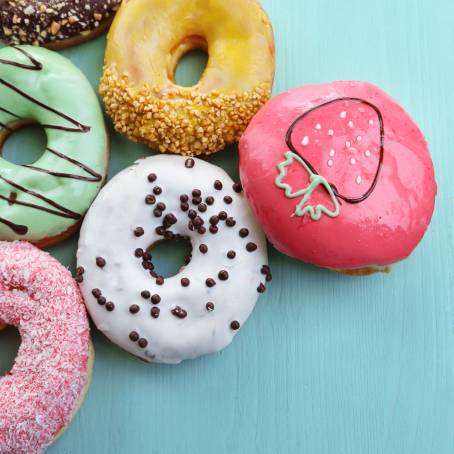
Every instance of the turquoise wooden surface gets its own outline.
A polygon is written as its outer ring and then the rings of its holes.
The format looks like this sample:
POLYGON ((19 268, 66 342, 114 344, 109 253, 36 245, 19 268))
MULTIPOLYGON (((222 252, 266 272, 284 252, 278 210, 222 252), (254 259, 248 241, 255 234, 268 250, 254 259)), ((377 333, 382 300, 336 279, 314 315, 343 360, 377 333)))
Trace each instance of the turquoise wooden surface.
MULTIPOLYGON (((435 164, 439 189, 436 213, 424 242, 408 260, 396 266, 392 274, 350 279, 291 260, 270 248, 274 282, 231 347, 221 353, 174 367, 144 364, 121 351, 94 330, 96 357, 92 386, 83 407, 63 437, 48 450, 52 454, 126 454, 226 453, 395 454, 451 454, 454 449, 454 325, 453 233, 454 209, 452 112, 454 108, 454 2, 450 0, 263 0, 264 5, 273 20, 277 42, 277 66, 276 93, 301 84, 344 79, 364 79, 376 83, 398 99, 420 125, 428 139, 435 164)), ((104 45, 104 38, 63 52, 77 64, 96 87, 100 74, 104 45)), ((112 133, 112 160, 110 168, 111 175, 150 151, 112 133)), ((0 373, 11 364, 20 339, 10 328, 1 334, 0 373)), ((36 131, 11 138, 5 152, 14 160, 37 135, 36 131)), ((73 268, 76 237, 52 249, 52 254, 73 268)), ((237 151, 233 148, 209 159, 237 175, 237 151)), ((164 270, 174 266, 175 252, 161 258, 164 270)), ((194 61, 182 71, 182 77, 193 78, 197 69, 194 61)))

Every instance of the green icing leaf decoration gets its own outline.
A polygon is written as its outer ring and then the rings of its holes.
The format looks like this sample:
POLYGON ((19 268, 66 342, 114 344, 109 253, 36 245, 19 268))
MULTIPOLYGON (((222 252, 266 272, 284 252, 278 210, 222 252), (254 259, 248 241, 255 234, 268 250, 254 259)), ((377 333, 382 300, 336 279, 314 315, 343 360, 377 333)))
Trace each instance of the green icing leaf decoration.
POLYGON ((277 165, 279 173, 275 180, 275 184, 278 188, 283 189, 287 198, 292 199, 303 196, 302 200, 297 205, 293 216, 303 217, 308 213, 313 221, 319 221, 321 217, 324 214, 332 218, 339 216, 340 212, 340 204, 332 188, 326 179, 323 176, 313 173, 304 160, 297 154, 289 150, 285 154, 285 160, 277 165), (289 184, 282 182, 287 175, 287 168, 295 161, 302 165, 309 176, 310 183, 306 188, 295 191, 289 184), (304 206, 310 198, 313 192, 318 186, 322 186, 329 195, 335 209, 331 210, 326 207, 322 204, 304 206))

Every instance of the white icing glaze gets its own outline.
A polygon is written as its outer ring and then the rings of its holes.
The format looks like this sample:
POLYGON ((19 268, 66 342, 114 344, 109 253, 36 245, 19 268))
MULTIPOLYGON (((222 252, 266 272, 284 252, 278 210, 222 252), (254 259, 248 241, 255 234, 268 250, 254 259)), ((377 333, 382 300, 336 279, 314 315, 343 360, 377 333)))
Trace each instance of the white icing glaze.
POLYGON ((267 265, 266 239, 256 222, 244 197, 233 190, 233 181, 222 169, 195 158, 193 168, 186 167, 187 158, 176 156, 162 155, 141 160, 115 177, 101 192, 86 217, 81 232, 78 251, 78 265, 85 267, 84 280, 81 285, 88 309, 98 328, 115 343, 131 353, 147 361, 170 363, 178 363, 183 360, 218 351, 230 344, 236 331, 230 327, 235 320, 242 326, 252 312, 259 294, 258 287, 265 282, 266 275, 261 272, 263 265, 267 265), (189 237, 193 248, 191 262, 175 276, 166 278, 163 285, 158 285, 150 273, 142 267, 142 259, 135 256, 136 248, 146 249, 164 238, 154 230, 162 224, 165 214, 173 213, 178 221, 169 229, 174 233, 189 237), (205 234, 190 230, 188 213, 181 210, 180 194, 189 194, 189 206, 204 220, 205 234), (230 228, 222 219, 218 225, 218 233, 214 234, 209 231, 209 218, 223 210, 236 220, 236 225, 230 228), (192 189, 201 189, 203 202, 210 195, 216 200, 205 212, 199 212, 192 202, 192 189), (92 290, 98 288, 106 299, 116 305, 110 313, 92 294, 92 290), (152 194, 155 186, 162 188, 162 194, 157 196, 155 205, 147 205, 144 200, 147 194, 152 194), (140 295, 143 289, 160 296, 161 302, 155 305, 140 295), (142 348, 128 336, 134 331, 147 341, 147 346, 142 348), (155 217, 153 211, 159 201, 167 205, 162 217, 155 217), (178 305, 188 313, 183 320, 170 312, 178 305), (96 257, 104 257, 106 264, 102 269, 96 265, 96 257), (137 238, 133 232, 139 226, 144 228, 145 234, 137 238), (160 309, 159 318, 153 318, 150 313, 153 306, 160 309), (223 269, 230 275, 227 280, 219 279, 218 274, 223 269), (217 284, 209 289, 206 284, 206 278, 213 278, 217 284), (134 315, 129 312, 132 304, 140 306, 140 311, 134 315), (215 190, 214 183, 217 179, 223 183, 223 190, 215 190), (243 239, 238 232, 245 227, 250 233, 243 239), (248 242, 257 245, 257 249, 251 252, 246 249, 248 242), (152 173, 156 174, 157 180, 150 184, 147 176, 152 173), (198 249, 201 244, 208 245, 208 252, 204 254, 198 249), (226 253, 232 249, 237 253, 234 259, 229 259, 226 253), (189 287, 182 287, 181 278, 189 278, 189 287), (208 311, 205 305, 211 301, 215 306, 213 311, 208 311), (230 196, 234 202, 226 204, 224 196, 230 196))

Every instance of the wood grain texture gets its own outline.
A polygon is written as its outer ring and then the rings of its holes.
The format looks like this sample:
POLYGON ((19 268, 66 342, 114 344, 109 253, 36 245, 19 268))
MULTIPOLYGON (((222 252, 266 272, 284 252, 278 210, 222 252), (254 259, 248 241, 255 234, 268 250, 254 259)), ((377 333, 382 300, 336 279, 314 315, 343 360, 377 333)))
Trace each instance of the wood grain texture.
MULTIPOLYGON (((365 79, 377 84, 399 100, 424 130, 433 155, 439 187, 436 213, 428 233, 417 251, 390 274, 364 278, 348 278, 291 260, 269 248, 275 281, 260 301, 253 315, 230 348, 221 353, 175 367, 147 365, 125 354, 94 331, 96 358, 93 384, 83 407, 64 436, 48 452, 52 454, 118 454, 243 453, 278 454, 282 453, 339 454, 451 454, 454 449, 454 260, 453 114, 454 106, 454 2, 450 0, 317 0, 262 0, 274 23, 277 41, 277 65, 276 93, 306 83, 326 82, 337 79, 365 79)), ((99 81, 104 45, 104 38, 63 52, 85 72, 95 87, 99 81)), ((112 133, 111 176, 150 151, 112 133)), ((0 365, 9 359, 19 340, 10 330, 0 334, 0 365)), ((74 266, 75 238, 52 249, 52 253, 68 266, 74 266)), ((237 151, 233 148, 209 159, 237 175, 237 151)))

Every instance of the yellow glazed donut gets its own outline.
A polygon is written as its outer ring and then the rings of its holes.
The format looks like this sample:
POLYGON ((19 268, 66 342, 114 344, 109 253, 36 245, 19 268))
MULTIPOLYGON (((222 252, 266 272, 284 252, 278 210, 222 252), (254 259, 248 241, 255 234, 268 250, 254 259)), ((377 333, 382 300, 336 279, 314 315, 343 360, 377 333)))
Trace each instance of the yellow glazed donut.
POLYGON ((117 14, 108 36, 104 70, 100 91, 117 130, 135 141, 141 141, 161 151, 190 155, 209 154, 223 149, 226 144, 237 141, 254 115, 270 97, 274 77, 275 53, 273 30, 267 15, 256 0, 124 0, 117 14), (195 49, 207 50, 209 57, 207 66, 198 84, 192 87, 176 86, 175 73, 178 62, 184 54, 195 49))

